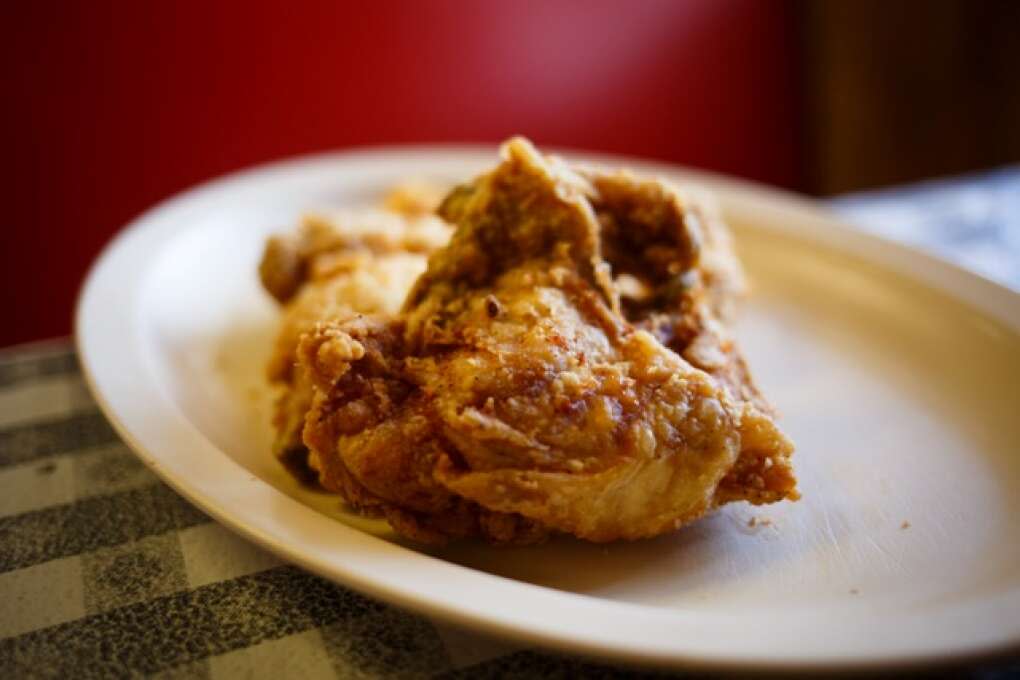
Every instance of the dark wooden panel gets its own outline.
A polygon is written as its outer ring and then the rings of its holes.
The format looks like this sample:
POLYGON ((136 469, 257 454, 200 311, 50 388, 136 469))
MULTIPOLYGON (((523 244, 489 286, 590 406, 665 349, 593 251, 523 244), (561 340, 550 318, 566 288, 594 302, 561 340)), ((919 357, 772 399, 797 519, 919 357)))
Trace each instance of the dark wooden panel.
POLYGON ((1009 0, 822 0, 802 3, 808 177, 812 190, 825 194, 952 173, 1020 160, 1020 2, 1009 0))

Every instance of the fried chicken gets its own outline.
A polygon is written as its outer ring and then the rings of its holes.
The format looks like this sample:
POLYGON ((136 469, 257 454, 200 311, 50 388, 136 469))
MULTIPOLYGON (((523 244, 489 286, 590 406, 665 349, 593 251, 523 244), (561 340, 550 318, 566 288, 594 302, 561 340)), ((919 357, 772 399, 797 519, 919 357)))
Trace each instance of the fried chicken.
POLYGON ((318 460, 310 458, 302 439, 305 418, 312 404, 312 383, 306 371, 297 364, 296 353, 300 338, 324 321, 337 321, 363 313, 396 313, 417 276, 424 272, 428 255, 447 242, 451 228, 431 214, 438 202, 435 188, 416 185, 394 189, 384 199, 385 210, 372 209, 342 213, 328 217, 312 215, 305 218, 297 234, 273 237, 268 241, 259 269, 264 288, 283 305, 282 324, 267 371, 270 381, 282 388, 273 417, 277 434, 273 452, 300 478, 311 481, 317 476, 318 460))
POLYGON ((542 157, 526 140, 514 139, 503 146, 503 160, 495 170, 449 193, 438 214, 457 228, 449 244, 430 257, 427 269, 414 283, 399 313, 346 314, 303 334, 297 351, 299 368, 315 387, 303 434, 324 486, 340 493, 357 509, 384 514, 398 532, 425 543, 478 535, 495 542, 532 542, 556 532, 598 542, 654 536, 674 529, 729 501, 761 503, 798 498, 790 460, 793 446, 778 428, 725 327, 744 284, 726 230, 714 211, 662 181, 572 167, 557 159, 542 157))

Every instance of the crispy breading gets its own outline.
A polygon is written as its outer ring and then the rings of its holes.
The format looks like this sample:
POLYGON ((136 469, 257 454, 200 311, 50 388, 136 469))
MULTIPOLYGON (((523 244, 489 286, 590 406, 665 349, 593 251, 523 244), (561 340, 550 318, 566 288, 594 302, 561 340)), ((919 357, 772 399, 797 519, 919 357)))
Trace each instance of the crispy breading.
POLYGON ((439 209, 440 216, 457 227, 449 244, 432 255, 398 314, 343 315, 302 335, 298 361, 315 388, 303 439, 319 463, 322 481, 359 507, 384 513, 398 532, 428 543, 478 534, 496 542, 530 542, 557 531, 594 541, 641 538, 669 531, 728 501, 771 502, 798 497, 789 460, 793 446, 779 429, 726 328, 743 282, 725 227, 714 212, 665 182, 594 170, 577 171, 558 159, 542 157, 526 140, 515 139, 503 146, 503 162, 493 171, 451 192, 439 209))
MULTIPOLYGON (((314 457, 310 460, 301 436, 306 415, 312 404, 312 384, 306 372, 297 365, 296 352, 301 337, 323 322, 340 320, 361 313, 396 313, 414 280, 426 269, 426 256, 443 245, 449 239, 450 227, 433 216, 421 214, 417 205, 414 212, 401 213, 373 209, 350 211, 329 216, 313 215, 306 217, 296 235, 275 236, 268 241, 259 269, 264 287, 283 305, 282 323, 267 371, 270 380, 282 388, 274 414, 274 423, 277 433, 274 451, 301 478, 314 479, 318 462, 314 457)), ((386 200, 387 206, 401 203, 393 197, 406 197, 408 189, 398 187, 386 200)))

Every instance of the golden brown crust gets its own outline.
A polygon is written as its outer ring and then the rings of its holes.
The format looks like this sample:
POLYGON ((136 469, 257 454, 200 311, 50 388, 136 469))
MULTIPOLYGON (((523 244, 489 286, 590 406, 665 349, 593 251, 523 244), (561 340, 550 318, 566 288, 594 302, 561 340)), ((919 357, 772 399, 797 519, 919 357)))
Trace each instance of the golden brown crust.
POLYGON ((362 509, 382 512, 398 532, 425 543, 478 535, 496 542, 531 542, 551 532, 567 532, 595 542, 651 536, 670 530, 732 499, 769 502, 797 496, 789 459, 793 446, 778 429, 725 327, 743 283, 725 228, 715 215, 669 185, 623 173, 576 172, 558 160, 541 157, 524 139, 504 145, 504 160, 496 170, 450 193, 438 212, 458 227, 448 246, 434 253, 397 315, 341 315, 304 333, 297 356, 316 392, 303 433, 325 484, 362 509))
POLYGON ((396 312, 413 280, 426 269, 426 255, 444 244, 449 236, 450 228, 435 217, 417 214, 412 217, 376 210, 365 210, 337 214, 329 218, 313 215, 306 217, 296 234, 269 238, 259 269, 264 288, 283 305, 282 323, 267 370, 269 380, 281 388, 272 420, 277 433, 273 451, 301 479, 315 478, 319 462, 313 455, 310 460, 302 436, 305 418, 313 403, 314 393, 310 376, 297 365, 296 353, 301 338, 324 322, 364 314, 396 312))

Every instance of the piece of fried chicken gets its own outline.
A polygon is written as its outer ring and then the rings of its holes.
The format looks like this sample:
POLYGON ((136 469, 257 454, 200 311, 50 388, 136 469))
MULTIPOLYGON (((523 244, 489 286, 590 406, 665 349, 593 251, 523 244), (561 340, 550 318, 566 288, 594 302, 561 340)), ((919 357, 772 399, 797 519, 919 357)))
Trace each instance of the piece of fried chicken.
POLYGON ((675 529, 723 503, 742 499, 760 503, 797 498, 790 458, 793 446, 777 427, 724 326, 742 281, 725 229, 715 214, 663 182, 591 170, 575 171, 557 159, 543 157, 525 140, 515 139, 504 145, 497 169, 450 193, 438 213, 457 228, 448 246, 435 253, 398 314, 362 315, 319 326, 300 341, 298 361, 316 386, 303 440, 317 458, 323 484, 343 494, 354 506, 384 514, 399 533, 430 543, 477 534, 497 542, 530 542, 559 531, 596 542, 647 537, 675 529))
POLYGON ((307 215, 296 234, 270 238, 259 266, 264 288, 283 305, 282 323, 267 371, 271 382, 281 387, 273 418, 277 434, 273 452, 300 478, 310 481, 317 476, 318 463, 313 454, 310 460, 301 435, 312 400, 312 383, 305 369, 297 364, 296 353, 300 338, 324 321, 338 321, 363 313, 396 314, 415 279, 426 270, 427 256, 449 241, 450 227, 432 214, 442 195, 426 184, 398 186, 384 198, 383 209, 366 209, 327 216, 307 215))

